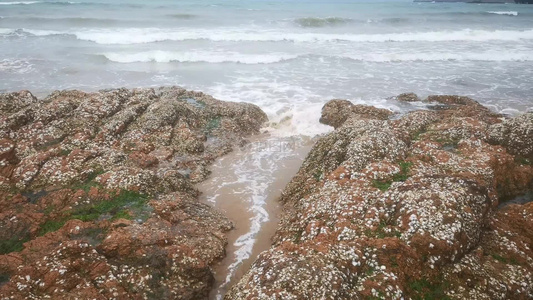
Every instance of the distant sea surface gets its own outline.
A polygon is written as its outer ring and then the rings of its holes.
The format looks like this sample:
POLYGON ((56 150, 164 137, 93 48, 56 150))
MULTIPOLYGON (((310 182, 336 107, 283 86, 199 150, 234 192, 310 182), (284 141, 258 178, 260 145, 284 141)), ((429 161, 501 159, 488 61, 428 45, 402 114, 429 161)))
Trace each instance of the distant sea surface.
POLYGON ((444 3, 414 3, 410 1, 280 0, 171 0, 31 1, 0 1, 0 92, 30 89, 40 96, 56 89, 94 90, 118 87, 142 87, 172 85, 203 91, 223 100, 252 102, 263 108, 273 121, 285 120, 283 133, 315 135, 328 129, 317 122, 322 105, 329 99, 340 98, 401 111, 405 108, 385 98, 407 91, 422 95, 449 93, 471 96, 494 110, 510 114, 533 109, 533 5, 444 3))

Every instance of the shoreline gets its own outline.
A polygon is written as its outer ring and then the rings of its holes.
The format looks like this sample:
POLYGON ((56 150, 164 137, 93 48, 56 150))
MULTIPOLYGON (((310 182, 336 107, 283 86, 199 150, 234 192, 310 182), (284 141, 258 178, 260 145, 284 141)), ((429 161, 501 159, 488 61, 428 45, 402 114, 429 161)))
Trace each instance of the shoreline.
POLYGON ((303 160, 311 148, 310 141, 300 138, 279 138, 264 133, 251 138, 248 145, 241 149, 237 149, 221 158, 210 168, 212 172, 208 179, 196 185, 201 192, 200 201, 209 205, 221 212, 233 222, 235 227, 227 233, 226 257, 214 266, 215 285, 210 295, 209 299, 222 299, 231 286, 239 280, 256 258, 258 254, 269 248, 279 220, 280 210, 279 199, 282 191, 301 166, 303 160), (274 168, 270 174, 270 178, 262 177, 264 170, 258 170, 258 166, 254 164, 255 160, 249 157, 261 156, 261 160, 274 162, 270 166, 274 168), (281 149, 265 146, 269 143, 287 144, 290 139, 295 140, 285 152, 272 153, 281 149), (261 195, 255 195, 246 185, 262 186, 261 195), (249 174, 237 174, 236 166, 249 170, 249 174), (261 210, 265 218, 255 219, 257 210, 261 210), (253 197, 260 197, 260 203, 254 203, 253 197), (245 160, 244 165, 238 162, 245 160), (258 176, 250 176, 254 173, 258 176))

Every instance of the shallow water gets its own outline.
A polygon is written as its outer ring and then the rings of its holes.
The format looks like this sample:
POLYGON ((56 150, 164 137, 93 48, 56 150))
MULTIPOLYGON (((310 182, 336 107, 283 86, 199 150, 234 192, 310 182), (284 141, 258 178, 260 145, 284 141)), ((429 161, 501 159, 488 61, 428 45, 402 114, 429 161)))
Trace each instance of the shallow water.
POLYGON ((233 221, 235 228, 228 233, 228 245, 226 249, 227 256, 219 264, 214 267, 215 281, 215 286, 210 299, 221 299, 230 287, 239 280, 253 262, 259 253, 267 249, 271 243, 271 237, 276 229, 280 207, 277 201, 283 189, 297 172, 305 156, 310 149, 311 143, 309 139, 301 137, 283 138, 265 135, 256 136, 244 149, 239 149, 217 161, 212 167, 212 174, 209 179, 197 186, 202 193, 201 200, 212 205, 233 221))

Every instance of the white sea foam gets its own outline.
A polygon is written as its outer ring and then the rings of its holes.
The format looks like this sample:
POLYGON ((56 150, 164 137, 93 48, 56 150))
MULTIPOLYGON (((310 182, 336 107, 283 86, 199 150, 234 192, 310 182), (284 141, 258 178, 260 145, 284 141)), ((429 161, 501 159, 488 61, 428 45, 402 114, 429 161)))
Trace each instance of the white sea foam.
POLYGON ((27 5, 31 4, 40 3, 40 1, 16 1, 14 2, 0 2, 0 5, 27 5))
POLYGON ((102 54, 109 60, 121 63, 146 62, 158 62, 162 63, 173 62, 196 62, 219 63, 225 63, 230 62, 246 64, 267 64, 280 62, 296 58, 297 56, 283 53, 257 54, 244 54, 233 52, 216 52, 198 51, 182 52, 160 51, 146 51, 148 52, 130 53, 108 53, 102 54))
POLYGON ((467 29, 455 31, 439 31, 400 33, 377 34, 350 34, 318 33, 294 33, 269 30, 246 30, 233 28, 208 30, 204 29, 177 28, 173 29, 148 28, 127 28, 123 29, 101 29, 74 31, 55 31, 24 29, 28 33, 41 36, 46 35, 67 34, 72 35, 81 40, 91 41, 100 44, 137 44, 167 41, 199 40, 224 41, 252 41, 261 42, 278 41, 301 42, 328 42, 337 41, 360 42, 433 42, 458 41, 510 41, 529 40, 533 39, 533 29, 523 30, 475 30, 467 29))
POLYGON ((303 135, 312 136, 330 131, 331 127, 316 122, 320 117, 322 107, 326 100, 334 98, 333 95, 323 96, 317 94, 309 89, 302 86, 278 80, 274 80, 261 76, 252 76, 244 74, 231 83, 221 83, 208 88, 207 92, 218 99, 231 101, 248 102, 255 104, 261 107, 268 116, 270 122, 268 126, 272 134, 281 137, 297 135, 303 135))
MULTIPOLYGON (((314 59, 319 60, 327 59, 328 57, 309 54, 304 54, 298 55, 283 53, 253 54, 249 54, 233 52, 211 51, 191 51, 189 52, 155 51, 149 51, 134 53, 125 53, 119 52, 107 53, 101 54, 111 61, 122 63, 152 62, 165 63, 173 62, 192 63, 198 62, 213 63, 268 64, 282 62, 305 57, 312 60, 314 59)), ((518 61, 533 61, 533 53, 529 52, 516 52, 491 51, 487 52, 459 52, 455 53, 451 52, 391 53, 345 54, 341 56, 330 56, 334 58, 349 59, 358 61, 382 63, 395 62, 415 62, 419 61, 423 62, 444 61, 482 61, 495 62, 518 61)))
MULTIPOLYGON (((58 35, 67 34, 67 33, 59 31, 52 30, 48 30, 30 29, 22 29, 22 31, 36 36, 45 36, 58 35)), ((21 30, 16 29, 18 30, 12 30, 12 32, 19 31, 21 30)))
POLYGON ((421 61, 491 61, 495 62, 518 61, 533 61, 533 53, 529 52, 512 52, 492 51, 490 52, 484 52, 478 53, 472 52, 460 53, 462 52, 452 53, 440 53, 436 52, 428 53, 387 53, 383 54, 377 53, 373 53, 361 55, 347 55, 346 58, 347 58, 359 61, 374 62, 398 62, 421 61))
POLYGON ((65 1, 47 1, 49 2, 41 1, 16 1, 12 2, 0 2, 0 5, 22 5, 41 4, 54 4, 58 5, 77 4, 81 4, 81 2, 65 1))
POLYGON ((4 60, 0 60, 0 72, 4 72, 14 74, 26 74, 31 72, 34 71, 33 64, 30 62, 26 60, 14 59, 2 59, 4 60))
POLYGON ((488 11, 487 13, 491 14, 504 15, 514 16, 518 16, 518 12, 516 11, 488 11))

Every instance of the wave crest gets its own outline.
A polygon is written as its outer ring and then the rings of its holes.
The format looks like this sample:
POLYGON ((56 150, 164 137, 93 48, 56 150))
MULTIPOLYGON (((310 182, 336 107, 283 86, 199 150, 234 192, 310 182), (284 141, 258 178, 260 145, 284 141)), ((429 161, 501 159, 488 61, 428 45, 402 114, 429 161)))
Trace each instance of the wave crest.
POLYGON ((26 5, 40 3, 39 1, 17 1, 13 2, 0 2, 0 5, 26 5))
POLYGON ((89 41, 99 44, 138 44, 168 41, 201 40, 208 40, 218 42, 224 41, 237 42, 245 41, 258 42, 279 42, 283 41, 294 42, 332 42, 339 41, 375 43, 390 42, 426 42, 469 41, 481 42, 486 41, 510 41, 533 40, 533 29, 521 31, 513 30, 473 30, 467 29, 456 31, 444 31, 376 34, 338 34, 316 33, 291 33, 272 31, 253 31, 238 29, 207 30, 173 29, 168 30, 155 28, 127 28, 125 29, 111 29, 68 31, 34 30, 24 29, 21 31, 38 36, 59 35, 74 35, 77 39, 89 41))
POLYGON ((488 14, 505 15, 514 16, 518 16, 518 12, 516 11, 487 11, 488 14))
POLYGON ((409 18, 393 17, 392 18, 374 19, 369 19, 365 22, 370 23, 376 23, 395 24, 405 24, 410 22, 411 21, 409 18))
POLYGON ((259 54, 255 55, 251 54, 243 54, 231 52, 181 52, 159 51, 145 51, 147 52, 131 53, 107 53, 103 54, 107 59, 114 62, 123 63, 148 62, 157 62, 161 63, 176 62, 180 62, 185 63, 189 62, 224 63, 257 64, 268 64, 275 63, 297 58, 297 55, 283 54, 284 53, 274 54, 259 54))
POLYGON ((125 53, 121 52, 107 53, 102 54, 107 60, 120 63, 147 63, 151 62, 164 63, 176 62, 187 63, 229 63, 252 64, 271 64, 296 59, 316 60, 331 59, 346 59, 363 62, 380 63, 421 62, 450 61, 510 62, 515 61, 533 61, 533 54, 524 52, 501 52, 501 51, 454 53, 453 52, 397 53, 348 54, 327 56, 308 54, 295 55, 283 53, 259 54, 247 54, 231 52, 182 52, 160 51, 146 51, 135 53, 125 53))
POLYGON ((403 53, 399 54, 393 53, 361 55, 349 55, 344 57, 352 60, 370 62, 414 62, 418 61, 422 62, 441 61, 476 61, 499 62, 522 61, 533 61, 533 53, 517 52, 498 52, 495 51, 491 52, 485 52, 477 53, 479 52, 456 53, 403 53))
POLYGON ((302 27, 323 27, 332 26, 343 25, 352 21, 353 20, 345 18, 337 17, 328 17, 324 18, 312 17, 307 17, 305 18, 300 18, 295 20, 295 23, 302 27))
POLYGON ((84 2, 66 1, 14 1, 12 2, 0 2, 0 5, 34 5, 32 4, 39 5, 103 5, 105 4, 95 3, 84 2))

